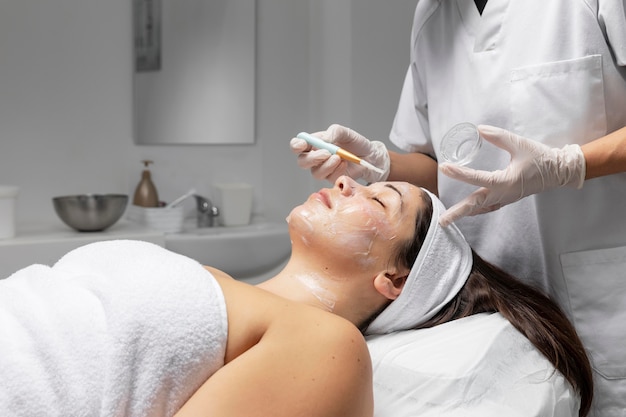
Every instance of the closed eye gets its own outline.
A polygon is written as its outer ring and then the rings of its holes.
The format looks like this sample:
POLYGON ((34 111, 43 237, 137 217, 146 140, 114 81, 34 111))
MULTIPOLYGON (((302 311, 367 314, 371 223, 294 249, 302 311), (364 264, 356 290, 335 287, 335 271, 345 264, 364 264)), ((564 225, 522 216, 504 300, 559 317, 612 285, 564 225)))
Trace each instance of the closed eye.
POLYGON ((383 208, 387 208, 386 207, 382 200, 381 200, 377 197, 372 197, 372 199, 379 203, 383 208))

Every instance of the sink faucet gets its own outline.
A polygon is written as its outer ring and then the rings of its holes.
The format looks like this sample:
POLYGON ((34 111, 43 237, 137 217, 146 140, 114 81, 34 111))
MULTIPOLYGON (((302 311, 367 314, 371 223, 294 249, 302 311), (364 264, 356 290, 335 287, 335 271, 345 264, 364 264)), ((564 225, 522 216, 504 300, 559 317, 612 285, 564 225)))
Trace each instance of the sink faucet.
POLYGON ((201 228, 206 227, 214 227, 214 218, 218 216, 219 212, 218 208, 212 205, 211 201, 207 198, 194 194, 196 200, 197 206, 197 227, 201 228))

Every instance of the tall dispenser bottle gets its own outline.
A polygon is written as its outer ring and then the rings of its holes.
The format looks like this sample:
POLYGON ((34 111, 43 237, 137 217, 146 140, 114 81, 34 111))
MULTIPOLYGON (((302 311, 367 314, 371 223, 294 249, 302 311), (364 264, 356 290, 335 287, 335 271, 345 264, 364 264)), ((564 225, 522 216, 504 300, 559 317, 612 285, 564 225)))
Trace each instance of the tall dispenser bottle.
POLYGON ((158 207, 159 203, 158 194, 155 186, 151 178, 151 173, 147 167, 154 162, 150 160, 143 160, 142 163, 144 164, 145 168, 142 173, 141 179, 135 190, 133 202, 134 205, 144 207, 158 207))

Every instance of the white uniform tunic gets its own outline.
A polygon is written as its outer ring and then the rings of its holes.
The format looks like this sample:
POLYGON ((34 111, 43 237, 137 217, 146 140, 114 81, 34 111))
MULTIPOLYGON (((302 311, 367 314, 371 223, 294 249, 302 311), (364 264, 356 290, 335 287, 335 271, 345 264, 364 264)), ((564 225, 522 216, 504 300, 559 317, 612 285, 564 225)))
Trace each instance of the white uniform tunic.
MULTIPOLYGON (((438 158, 440 141, 445 132, 458 122, 495 125, 554 147, 572 143, 583 144, 626 125, 626 5, 624 0, 489 0, 481 17, 473 0, 420 0, 417 5, 411 43, 411 60, 390 139, 403 150, 423 153, 438 158)), ((595 414, 605 416, 623 416, 626 409, 626 173, 586 181, 582 190, 563 188, 528 197, 492 213, 461 219, 457 224, 479 254, 524 280, 538 285, 555 297, 570 315, 591 355, 596 375, 595 414)), ((439 190, 442 201, 449 207, 468 195, 476 187, 439 175, 439 190)), ((488 144, 477 168, 491 170, 506 166, 510 156, 488 144)))

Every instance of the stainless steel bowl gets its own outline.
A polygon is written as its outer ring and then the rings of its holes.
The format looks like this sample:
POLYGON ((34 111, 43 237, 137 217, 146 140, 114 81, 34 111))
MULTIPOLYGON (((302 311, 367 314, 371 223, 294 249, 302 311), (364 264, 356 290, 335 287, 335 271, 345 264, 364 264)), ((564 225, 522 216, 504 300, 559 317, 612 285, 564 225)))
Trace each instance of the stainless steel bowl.
POLYGON ((120 219, 124 212, 128 202, 128 196, 121 194, 82 194, 84 195, 62 196, 53 198, 53 203, 55 211, 62 221, 69 226, 79 231, 101 231, 113 225, 120 219))

